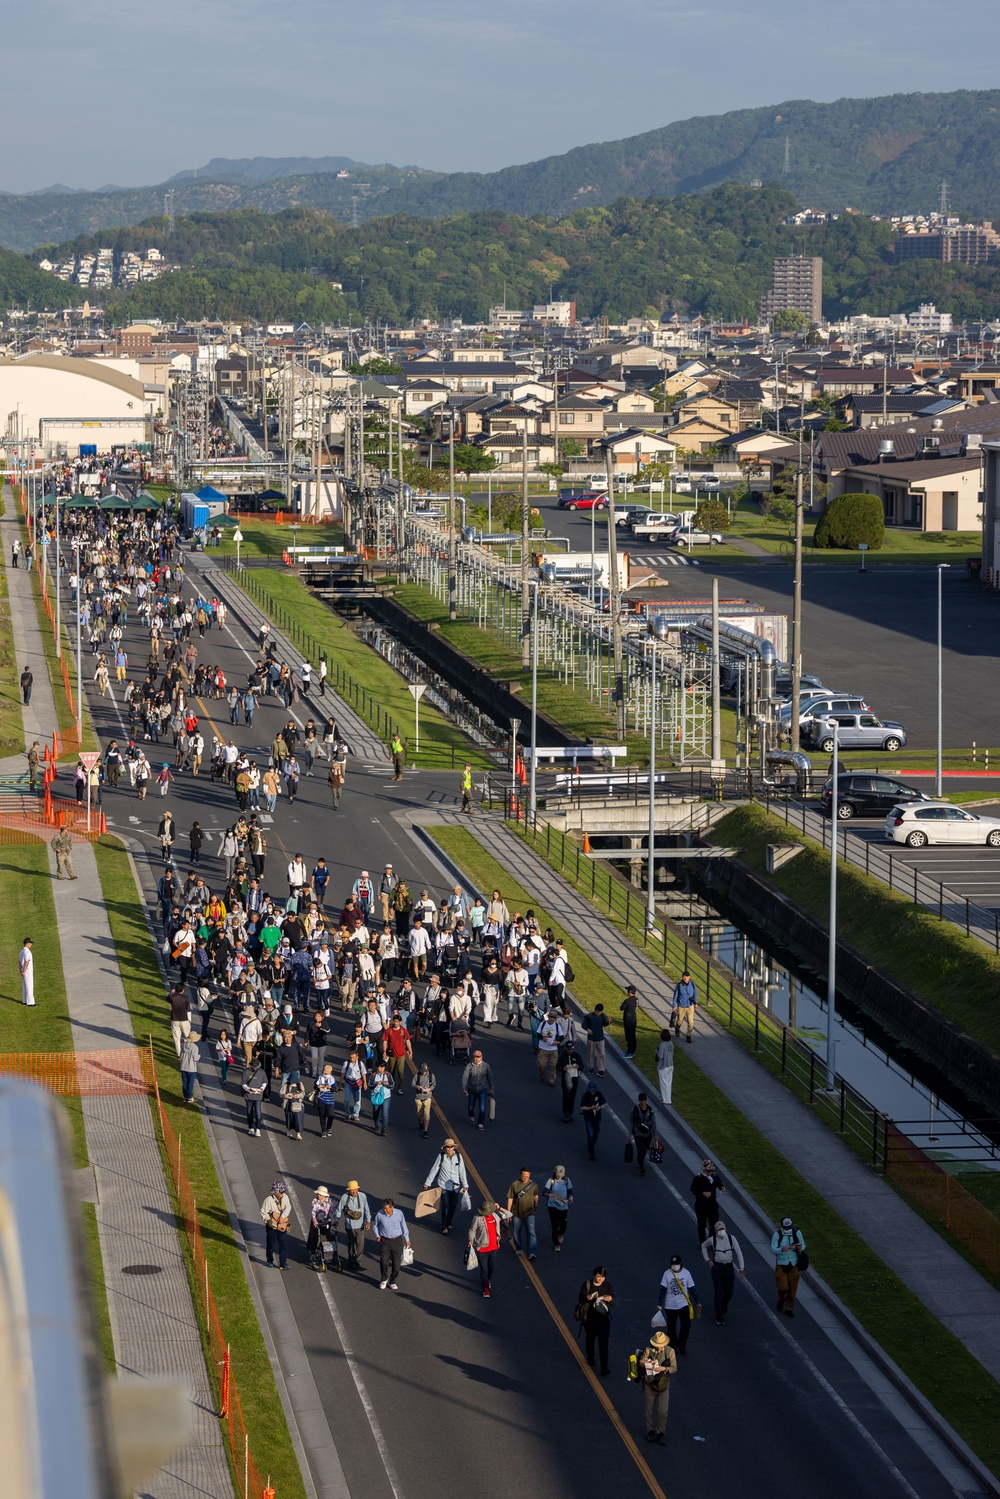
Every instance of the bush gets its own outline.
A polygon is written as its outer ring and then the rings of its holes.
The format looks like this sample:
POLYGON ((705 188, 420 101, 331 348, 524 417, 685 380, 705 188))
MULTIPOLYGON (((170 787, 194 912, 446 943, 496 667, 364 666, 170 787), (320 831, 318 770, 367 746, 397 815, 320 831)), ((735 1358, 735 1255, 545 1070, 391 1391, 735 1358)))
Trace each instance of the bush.
POLYGON ((824 548, 857 549, 859 543, 866 542, 870 550, 880 550, 884 543, 885 526, 882 502, 877 496, 865 493, 853 493, 839 496, 830 502, 815 527, 814 546, 824 548))

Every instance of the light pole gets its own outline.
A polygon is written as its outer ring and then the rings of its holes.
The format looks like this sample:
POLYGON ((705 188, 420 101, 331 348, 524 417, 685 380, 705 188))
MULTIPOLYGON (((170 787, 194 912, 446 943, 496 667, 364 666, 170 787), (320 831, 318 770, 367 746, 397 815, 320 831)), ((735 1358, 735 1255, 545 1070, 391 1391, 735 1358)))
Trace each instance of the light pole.
POLYGON ((834 1029, 836 1013, 836 958, 837 936, 837 853, 839 748, 838 737, 838 723, 831 719, 829 725, 833 741, 832 776, 832 788, 830 808, 831 826, 831 850, 828 923, 829 929, 827 993, 827 1022, 826 1057, 827 1087, 832 1090, 835 1083, 835 1050, 834 1029))
POLYGON ((537 710, 538 650, 538 625, 540 580, 536 578, 533 582, 534 596, 533 602, 532 641, 532 672, 529 789, 529 815, 531 826, 534 827, 536 815, 537 710))
POLYGON ((651 932, 655 923, 655 891, 654 874, 656 835, 655 814, 655 786, 656 782, 655 759, 657 720, 656 703, 657 679, 657 640, 666 638, 669 632, 669 622, 662 616, 654 616, 649 619, 647 627, 651 638, 650 732, 649 749, 648 832, 647 836, 648 852, 646 929, 651 932))
POLYGON ((951 564, 937 564, 937 728, 935 794, 939 799, 942 795, 943 765, 943 620, 942 597, 942 572, 951 564))
MULTIPOLYGON (((77 706, 76 721, 78 746, 82 746, 82 662, 81 639, 82 580, 80 570, 80 539, 75 537, 72 544, 74 553, 74 563, 76 578, 76 656, 77 678, 77 706)), ((88 802, 89 800, 89 769, 88 771, 88 802)))
POLYGON ((509 720, 511 727, 511 802, 512 808, 516 807, 517 776, 516 771, 516 756, 517 734, 521 722, 520 718, 511 716, 509 720))
POLYGON ((55 548, 54 571, 56 615, 55 626, 56 654, 60 661, 62 657, 61 624, 61 581, 59 497, 54 491, 53 498, 55 513, 55 548))

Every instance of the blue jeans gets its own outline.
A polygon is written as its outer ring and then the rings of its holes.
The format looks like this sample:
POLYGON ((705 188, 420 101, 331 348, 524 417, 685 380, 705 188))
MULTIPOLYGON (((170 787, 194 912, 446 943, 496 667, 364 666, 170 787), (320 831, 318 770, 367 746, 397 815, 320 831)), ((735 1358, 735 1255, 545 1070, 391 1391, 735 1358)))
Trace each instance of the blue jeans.
POLYGON ((181 1074, 183 1099, 188 1100, 193 1099, 196 1079, 196 1073, 192 1071, 186 1071, 182 1070, 181 1074))
POLYGON ((594 1115, 588 1112, 584 1116, 588 1153, 591 1157, 595 1156, 597 1143, 600 1131, 600 1115, 594 1115))
POLYGON ((247 1125, 249 1129, 260 1129, 262 1120, 262 1100, 257 1098, 246 1098, 246 1111, 247 1125))
POLYGON ((344 1100, 345 1116, 357 1119, 360 1115, 361 1092, 360 1087, 345 1079, 344 1084, 344 1100))
POLYGON ((444 1189, 440 1201, 440 1205, 442 1229, 450 1228, 453 1221, 461 1199, 461 1191, 444 1189))
POLYGON ((267 1263, 273 1265, 275 1252, 278 1252, 280 1268, 287 1269, 287 1232, 280 1232, 272 1225, 266 1224, 266 1255, 267 1263))
POLYGON ((537 1251, 537 1242, 535 1214, 533 1213, 522 1219, 516 1217, 512 1218, 510 1226, 515 1245, 519 1251, 523 1249, 529 1256, 534 1256, 537 1251), (522 1235, 525 1241, 522 1245, 522 1235))
POLYGON ((373 1121, 376 1128, 380 1129, 384 1132, 388 1125, 391 1105, 391 1094, 386 1093, 384 1100, 380 1105, 373 1105, 373 1121))
POLYGON ((485 1091, 470 1094, 468 1100, 468 1113, 470 1120, 481 1126, 485 1125, 488 1113, 489 1093, 485 1091))

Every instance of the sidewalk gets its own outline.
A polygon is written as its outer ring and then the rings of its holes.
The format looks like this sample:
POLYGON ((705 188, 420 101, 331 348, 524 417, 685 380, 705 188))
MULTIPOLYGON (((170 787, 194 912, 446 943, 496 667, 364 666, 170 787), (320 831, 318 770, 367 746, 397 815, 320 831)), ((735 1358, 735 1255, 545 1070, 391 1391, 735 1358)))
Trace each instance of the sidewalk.
MULTIPOLYGON (((192 1393, 193 1429, 189 1442, 144 1487, 144 1493, 159 1499, 188 1499, 208 1495, 220 1499, 234 1492, 189 1287, 180 1238, 163 1171, 149 1100, 143 1095, 82 1098, 87 1150, 97 1188, 97 1223, 116 1361, 119 1373, 139 1378, 183 1383, 192 1393), (156 1273, 127 1273, 137 1265, 158 1267, 156 1273)), ((67 996, 76 1049, 89 1051, 133 1045, 135 1038, 107 916, 94 852, 89 842, 75 841, 72 858, 77 880, 53 885, 67 996)), ((31 707, 24 716, 29 741, 56 721, 28 573, 10 568, 11 510, 14 501, 7 491, 8 513, 0 526, 18 650, 36 673, 31 707)), ((38 974, 38 992, 44 1005, 45 974, 38 974)), ((55 876, 55 855, 49 850, 50 868, 55 876)))
MULTIPOLYGON (((994 1378, 1000 1378, 1000 1294, 895 1193, 736 1042, 701 1012, 694 1046, 686 1054, 810 1184, 819 1192, 994 1378)), ((499 862, 513 872, 555 919, 569 944, 584 948, 617 986, 635 983, 647 1014, 666 1024, 675 975, 668 978, 498 817, 484 812, 471 818, 442 811, 402 814, 404 819, 426 826, 440 823, 464 827, 499 862)))

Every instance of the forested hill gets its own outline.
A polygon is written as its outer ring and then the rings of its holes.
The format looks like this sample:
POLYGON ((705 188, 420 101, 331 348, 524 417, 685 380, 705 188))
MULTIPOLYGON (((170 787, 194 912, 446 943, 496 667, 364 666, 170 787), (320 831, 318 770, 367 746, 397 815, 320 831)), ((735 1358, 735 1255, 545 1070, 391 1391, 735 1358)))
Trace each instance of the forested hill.
POLYGON ((172 188, 176 213, 254 208, 272 212, 294 206, 316 206, 348 222, 403 212, 427 217, 488 210, 562 217, 581 207, 609 205, 622 197, 673 197, 729 181, 779 183, 809 206, 838 210, 847 205, 869 212, 925 212, 938 206, 940 183, 946 178, 951 207, 960 214, 1000 218, 1000 90, 898 95, 821 104, 805 100, 685 120, 627 139, 582 146, 568 152, 490 173, 448 173, 350 162, 335 171, 330 164, 342 158, 217 160, 159 186, 114 191, 0 195, 0 244, 26 251, 38 243, 138 222, 163 209, 164 188, 172 188))
POLYGON ((894 236, 888 226, 855 214, 805 229, 784 225, 796 200, 783 190, 726 185, 670 200, 623 199, 608 207, 581 209, 566 218, 521 217, 496 211, 421 219, 400 215, 348 228, 329 215, 302 207, 271 216, 254 210, 180 217, 171 236, 163 220, 49 249, 51 257, 105 243, 138 250, 155 243, 182 269, 106 300, 117 324, 136 316, 249 318, 344 322, 361 314, 395 323, 453 315, 478 322, 506 295, 507 305, 527 307, 553 296, 576 300, 580 316, 607 315, 613 322, 631 315, 699 312, 716 319, 756 319, 760 298, 769 285, 774 254, 820 254, 824 260, 824 308, 830 318, 855 311, 900 312, 931 298, 961 319, 1000 313, 1000 265, 976 268, 916 260, 895 266, 888 251, 894 236))

